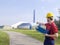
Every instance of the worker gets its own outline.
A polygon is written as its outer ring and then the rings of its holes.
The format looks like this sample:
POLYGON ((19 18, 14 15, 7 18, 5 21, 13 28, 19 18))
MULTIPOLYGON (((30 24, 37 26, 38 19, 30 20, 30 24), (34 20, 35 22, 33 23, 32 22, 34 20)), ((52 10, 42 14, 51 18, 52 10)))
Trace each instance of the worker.
POLYGON ((43 34, 45 35, 44 45, 55 45, 55 40, 58 36, 58 29, 56 25, 53 20, 54 14, 52 12, 48 12, 50 13, 47 13, 46 19, 47 17, 47 23, 45 24, 38 22, 36 23, 41 24, 46 26, 46 30, 50 30, 49 31, 47 34, 43 34))

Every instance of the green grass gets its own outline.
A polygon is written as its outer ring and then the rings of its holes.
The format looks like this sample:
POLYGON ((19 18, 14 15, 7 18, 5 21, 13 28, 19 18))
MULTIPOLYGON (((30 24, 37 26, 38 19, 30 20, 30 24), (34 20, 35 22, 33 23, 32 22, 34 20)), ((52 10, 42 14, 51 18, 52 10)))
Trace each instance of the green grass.
MULTIPOLYGON (((44 40, 44 35, 34 30, 26 30, 16 29, 14 30, 10 30, 12 31, 19 32, 25 34, 38 40, 43 42, 44 40)), ((59 36, 57 40, 55 41, 56 43, 56 45, 60 45, 60 33, 59 31, 59 36)))
POLYGON ((0 32, 0 45, 9 45, 9 37, 5 32, 1 31, 0 32))
POLYGON ((57 40, 56 38, 56 45, 60 45, 60 32, 59 30, 59 36, 57 40))

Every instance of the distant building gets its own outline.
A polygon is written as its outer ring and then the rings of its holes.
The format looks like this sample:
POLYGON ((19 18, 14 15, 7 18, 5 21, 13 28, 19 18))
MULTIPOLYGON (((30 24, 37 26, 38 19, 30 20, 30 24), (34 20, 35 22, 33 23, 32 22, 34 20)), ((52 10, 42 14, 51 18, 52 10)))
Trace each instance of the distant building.
POLYGON ((32 27, 32 25, 30 23, 26 22, 19 22, 11 26, 13 28, 26 28, 31 29, 32 27))
POLYGON ((4 26, 0 26, 0 29, 3 29, 4 26))
POLYGON ((23 23, 19 25, 18 24, 17 28, 24 29, 32 29, 32 25, 29 23, 23 23))
POLYGON ((8 25, 4 25, 3 29, 12 29, 12 27, 8 25))

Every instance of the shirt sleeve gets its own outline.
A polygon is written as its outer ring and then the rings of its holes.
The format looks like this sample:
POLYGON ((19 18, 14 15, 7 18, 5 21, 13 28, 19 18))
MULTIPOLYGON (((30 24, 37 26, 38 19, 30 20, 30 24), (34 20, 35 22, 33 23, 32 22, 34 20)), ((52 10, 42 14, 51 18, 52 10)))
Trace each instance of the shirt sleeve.
POLYGON ((57 24, 52 24, 53 31, 54 33, 58 33, 58 29, 56 25, 57 24))

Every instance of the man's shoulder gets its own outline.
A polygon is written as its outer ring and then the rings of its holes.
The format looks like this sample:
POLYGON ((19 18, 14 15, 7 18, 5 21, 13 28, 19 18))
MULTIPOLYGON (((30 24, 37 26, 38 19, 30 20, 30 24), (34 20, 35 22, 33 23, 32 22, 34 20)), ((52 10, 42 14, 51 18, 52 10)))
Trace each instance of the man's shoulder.
POLYGON ((52 22, 51 26, 52 24, 52 26, 56 26, 55 22, 52 22))

